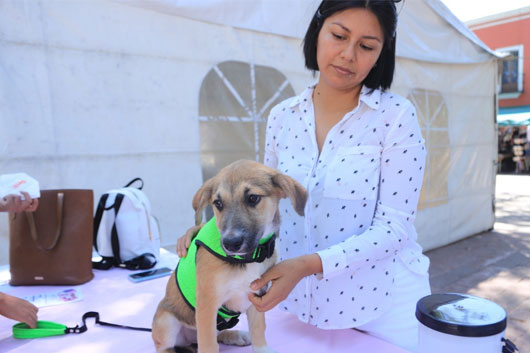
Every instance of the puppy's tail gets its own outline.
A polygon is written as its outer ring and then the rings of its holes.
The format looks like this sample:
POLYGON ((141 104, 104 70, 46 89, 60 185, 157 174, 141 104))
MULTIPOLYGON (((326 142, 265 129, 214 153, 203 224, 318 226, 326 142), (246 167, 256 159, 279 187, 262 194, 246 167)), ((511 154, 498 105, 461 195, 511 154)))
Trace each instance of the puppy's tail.
POLYGON ((193 345, 185 347, 174 347, 175 349, 175 353, 197 353, 198 351, 197 345, 195 344, 193 344, 193 345))

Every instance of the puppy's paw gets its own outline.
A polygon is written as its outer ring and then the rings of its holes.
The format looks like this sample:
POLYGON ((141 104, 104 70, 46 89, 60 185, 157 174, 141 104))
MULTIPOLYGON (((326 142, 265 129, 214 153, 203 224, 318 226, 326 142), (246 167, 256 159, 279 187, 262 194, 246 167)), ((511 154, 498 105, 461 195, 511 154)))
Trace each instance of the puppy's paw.
POLYGON ((244 331, 236 330, 226 330, 221 332, 218 336, 218 341, 224 344, 228 345, 243 346, 247 346, 251 344, 250 336, 248 332, 244 331))
POLYGON ((277 353, 276 351, 271 348, 267 346, 258 347, 254 346, 253 346, 253 353, 277 353))

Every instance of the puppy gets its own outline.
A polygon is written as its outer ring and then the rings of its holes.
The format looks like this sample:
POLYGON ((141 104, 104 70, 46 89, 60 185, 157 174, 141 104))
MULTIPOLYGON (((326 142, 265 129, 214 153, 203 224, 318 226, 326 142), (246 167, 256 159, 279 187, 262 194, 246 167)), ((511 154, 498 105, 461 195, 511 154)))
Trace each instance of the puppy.
MULTIPOLYGON (((152 335, 157 352, 195 352, 191 345, 197 343, 199 353, 215 353, 219 351, 218 342, 231 345, 248 345, 252 343, 254 353, 274 353, 266 344, 264 314, 257 311, 248 299, 251 282, 259 277, 276 262, 277 256, 273 248, 275 234, 279 232, 280 219, 278 204, 281 198, 289 197, 296 212, 303 217, 307 194, 305 190, 296 180, 254 161, 239 160, 225 167, 214 177, 205 182, 193 198, 196 226, 202 222, 202 210, 209 204, 213 207, 215 219, 206 224, 193 241, 186 258, 182 259, 168 281, 165 296, 159 304, 153 320, 152 335), (234 325, 233 314, 246 312, 250 333, 233 330, 218 330, 234 325), (207 244, 201 233, 207 228, 218 232, 213 244, 207 244), (182 275, 180 267, 187 268, 184 264, 188 258, 194 258, 196 268, 182 275), (193 277, 195 271, 196 289, 186 290, 188 285, 180 282, 181 278, 193 277)), ((258 294, 264 294, 266 289, 261 289, 258 294)))

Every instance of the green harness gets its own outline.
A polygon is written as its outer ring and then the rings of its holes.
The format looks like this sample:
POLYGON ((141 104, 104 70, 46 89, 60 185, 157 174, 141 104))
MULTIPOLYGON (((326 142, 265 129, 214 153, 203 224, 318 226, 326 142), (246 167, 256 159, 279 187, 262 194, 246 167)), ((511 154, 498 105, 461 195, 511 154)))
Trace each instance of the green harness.
MULTIPOLYGON (((235 264, 245 264, 257 262, 260 263, 273 255, 276 235, 272 232, 268 237, 261 239, 258 246, 255 250, 252 255, 247 258, 236 256, 228 256, 221 246, 221 237, 215 222, 215 217, 214 217, 204 225, 191 243, 186 257, 180 259, 176 269, 176 280, 177 286, 188 305, 194 310, 196 306, 196 256, 199 245, 203 247, 215 256, 224 261, 235 264)), ((237 324, 239 315, 242 313, 232 311, 222 306, 218 309, 217 322, 217 328, 219 331, 231 328, 237 324)))

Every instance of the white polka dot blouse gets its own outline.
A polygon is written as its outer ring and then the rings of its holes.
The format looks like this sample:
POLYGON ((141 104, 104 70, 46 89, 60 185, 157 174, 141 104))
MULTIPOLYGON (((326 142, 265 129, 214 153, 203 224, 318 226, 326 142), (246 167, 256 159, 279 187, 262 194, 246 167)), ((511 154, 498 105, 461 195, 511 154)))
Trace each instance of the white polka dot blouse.
POLYGON ((318 253, 323 263, 323 274, 304 278, 279 307, 293 313, 303 321, 325 329, 349 328, 359 326, 374 319, 391 306, 395 261, 401 261, 412 271, 423 274, 428 271, 429 262, 418 243, 414 223, 423 177, 426 153, 414 106, 407 100, 395 94, 362 88, 358 106, 346 115, 329 131, 319 156, 315 133, 315 126, 312 96, 314 85, 299 95, 284 101, 273 108, 268 119, 264 162, 267 166, 275 168, 299 181, 308 191, 309 195, 304 217, 297 216, 288 200, 281 200, 280 207, 282 221, 277 246, 281 260, 312 253, 318 253))

